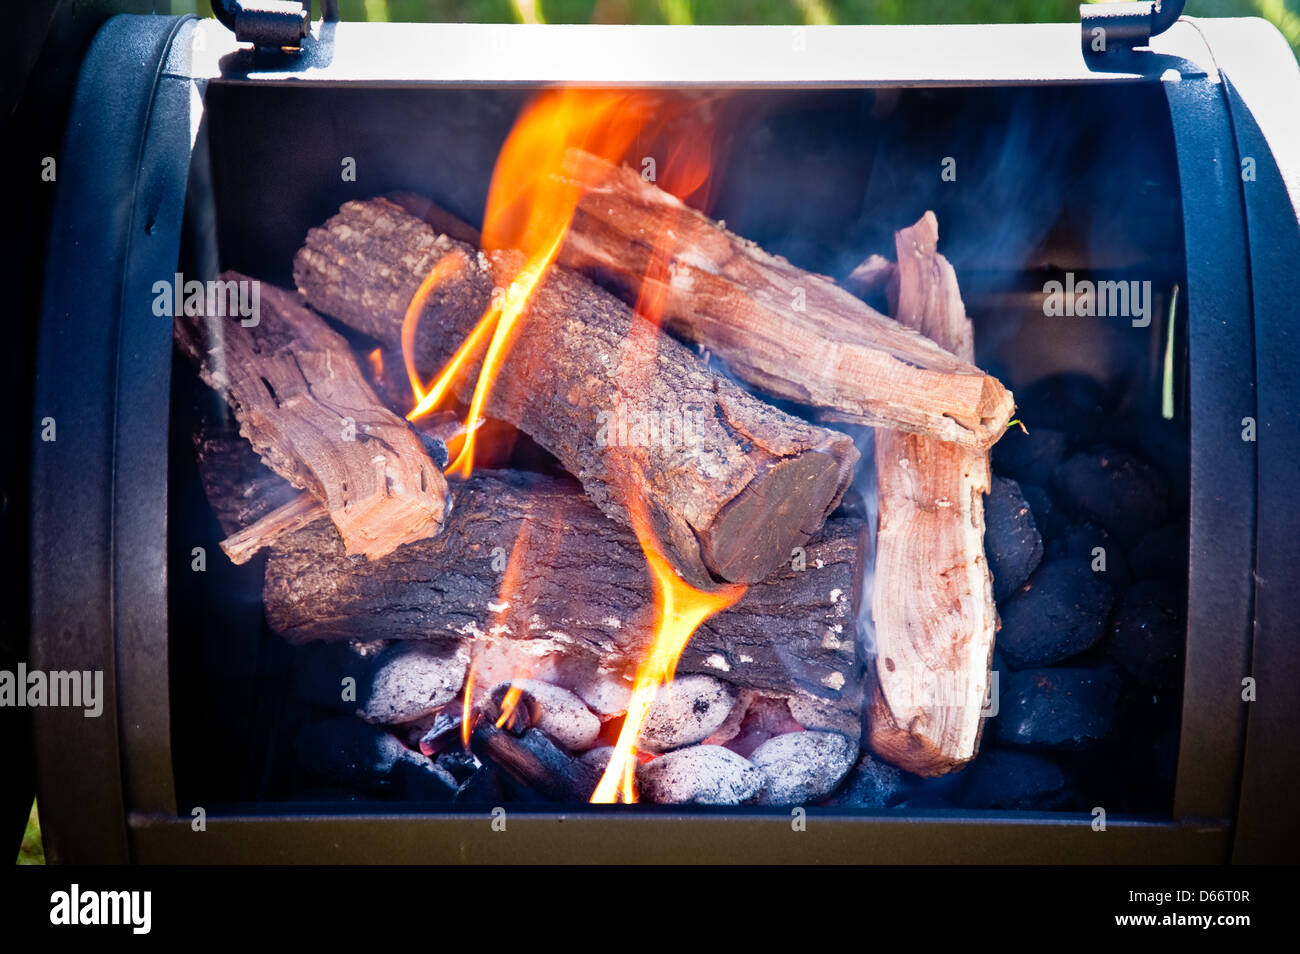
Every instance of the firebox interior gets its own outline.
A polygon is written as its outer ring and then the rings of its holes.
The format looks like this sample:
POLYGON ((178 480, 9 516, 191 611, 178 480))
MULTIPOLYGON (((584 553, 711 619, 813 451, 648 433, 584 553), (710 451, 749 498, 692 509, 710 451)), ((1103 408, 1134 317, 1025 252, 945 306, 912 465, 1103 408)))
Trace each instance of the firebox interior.
MULTIPOLYGON (((710 214, 733 231, 811 271, 841 279, 873 252, 894 258, 894 233, 932 209, 939 220, 940 250, 954 265, 976 338, 976 363, 1014 390, 1028 435, 1009 433, 1002 442, 1065 434, 1072 454, 1139 454, 1158 474, 1169 495, 1160 501, 1164 548, 1125 539, 1111 559, 1163 561, 1179 626, 1184 625, 1186 576, 1189 447, 1187 302, 1182 203, 1168 102, 1158 83, 730 91, 740 120, 721 137, 710 214)), ((308 229, 328 219, 343 202, 401 191, 423 194, 474 225, 481 217, 495 158, 531 90, 519 88, 330 88, 212 82, 192 169, 180 270, 206 279, 227 268, 291 289, 293 259, 308 229)), ((204 421, 226 418, 226 408, 179 356, 173 363, 170 452, 169 585, 172 748, 179 804, 234 811, 253 805, 284 811, 420 810, 421 805, 313 773, 298 755, 302 730, 326 715, 295 694, 304 658, 267 628, 261 607, 264 554, 237 568, 219 550, 222 534, 205 497, 194 461, 194 435, 204 421), (207 553, 205 571, 193 571, 195 547, 207 553)), ((986 725, 986 749, 1001 756, 1002 775, 1040 770, 1017 760, 1025 752, 1064 766, 1072 788, 1051 805, 1000 800, 961 776, 909 781, 892 806, 829 802, 841 811, 933 812, 955 808, 1087 810, 1114 805, 1114 813, 1170 818, 1181 711, 1181 667, 1177 680, 1152 692, 1140 678, 1122 680, 1113 732, 1094 746, 1020 749, 986 725)), ((1078 557, 1070 475, 1052 472, 1027 500, 1047 548, 1078 557)), ((1066 667, 1113 667, 1114 616, 1107 616, 1108 636, 1066 667)), ((542 452, 525 446, 513 463, 528 469, 551 469, 542 452)), ((1019 678, 998 657, 1004 691, 1019 678)), ((994 451, 994 471, 1015 450, 994 451)), ((483 811, 474 802, 437 809, 483 811)), ((870 498, 870 480, 859 479, 859 496, 870 498)))

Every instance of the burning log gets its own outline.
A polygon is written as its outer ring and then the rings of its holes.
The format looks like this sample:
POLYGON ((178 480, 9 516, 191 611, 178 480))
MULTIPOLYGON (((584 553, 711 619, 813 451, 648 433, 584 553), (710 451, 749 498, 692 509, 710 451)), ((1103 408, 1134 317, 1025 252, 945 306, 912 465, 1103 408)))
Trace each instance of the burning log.
MULTIPOLYGON (((270 627, 288 641, 405 639, 466 645, 489 634, 516 647, 520 659, 563 658, 617 673, 629 672, 648 645, 653 611, 652 589, 635 534, 601 515, 573 480, 516 472, 479 471, 456 487, 455 503, 439 536, 402 547, 379 564, 349 561, 336 531, 323 517, 280 538, 273 546, 265 568, 264 603, 270 627), (506 559, 522 532, 527 541, 505 606, 499 603, 506 559)), ((677 674, 706 673, 733 684, 786 697, 801 724, 859 735, 863 676, 855 641, 856 597, 870 549, 862 520, 835 517, 785 566, 749 590, 737 605, 703 623, 685 650, 677 674)), ((231 535, 274 508, 254 500, 243 488, 278 505, 289 487, 265 471, 242 442, 226 434, 200 437, 199 473, 222 529, 231 535)))
POLYGON ((677 334, 716 353, 740 379, 774 396, 828 410, 828 419, 903 430, 970 447, 988 448, 1001 437, 1015 405, 1011 395, 997 380, 923 336, 882 315, 827 278, 806 272, 732 233, 632 171, 577 149, 566 154, 565 174, 585 191, 558 261, 614 288, 628 301, 647 294, 662 296, 664 323, 677 334), (656 253, 668 253, 668 269, 653 267, 656 253))
MULTIPOLYGON (((879 523, 872 609, 876 634, 876 676, 868 707, 868 740, 870 749, 892 764, 924 777, 943 774, 973 759, 978 749, 997 617, 983 539, 985 526, 982 496, 990 491, 988 452, 939 442, 927 437, 882 429, 875 433, 875 450, 879 495, 879 523)), ((973 337, 951 265, 937 251, 937 221, 929 211, 915 225, 897 232, 897 316, 901 322, 922 332, 967 362, 974 359, 973 337)))
MULTIPOLYGON (((240 423, 241 433, 275 472, 319 501, 342 537, 347 553, 378 560, 402 544, 436 534, 443 522, 447 499, 447 483, 406 424, 382 405, 366 383, 345 341, 291 293, 263 284, 256 324, 181 316, 174 323, 175 341, 197 362, 202 379, 223 394, 240 423)), ((265 518, 275 523, 300 524, 307 508, 298 500, 265 518)), ((224 280, 240 280, 244 277, 228 272, 224 280)))
MULTIPOLYGON (((578 654, 620 672, 643 655, 651 632, 652 592, 639 545, 632 533, 605 518, 570 480, 484 471, 457 487, 456 505, 439 537, 401 548, 380 564, 354 566, 346 557, 331 526, 322 520, 282 538, 273 548, 266 567, 264 602, 270 628, 292 643, 323 639, 417 639, 465 643, 488 634, 516 645, 520 658, 578 654), (518 563, 511 593, 501 596, 503 557, 521 532, 527 533, 528 549, 518 563)), ((807 544, 798 570, 788 565, 752 587, 735 607, 703 623, 684 653, 678 673, 704 672, 746 688, 806 695, 857 724, 861 682, 854 637, 854 602, 864 527, 861 521, 834 519, 807 544)))
MULTIPOLYGON (((686 347, 662 333, 616 298, 573 273, 557 267, 540 284, 517 331, 484 412, 513 424, 554 455, 606 514, 625 524, 632 520, 627 508, 643 500, 650 524, 674 565, 686 581, 704 588, 719 580, 750 583, 765 578, 817 530, 847 489, 858 454, 847 436, 802 422, 748 394, 698 361, 686 347)), ((435 230, 390 200, 349 202, 322 228, 312 229, 295 262, 295 281, 314 307, 393 349, 400 346, 406 308, 434 265, 459 252, 459 268, 431 291, 412 348, 418 369, 427 374, 441 370, 487 309, 496 288, 508 287, 520 270, 522 257, 515 253, 484 253, 435 230)), ((459 398, 468 402, 477 372, 477 363, 457 384, 459 398)))
POLYGON ((480 760, 494 764, 515 780, 551 801, 584 802, 589 798, 598 780, 581 762, 564 753, 538 729, 530 728, 517 734, 497 728, 488 721, 480 721, 472 731, 470 742, 471 750, 480 760))

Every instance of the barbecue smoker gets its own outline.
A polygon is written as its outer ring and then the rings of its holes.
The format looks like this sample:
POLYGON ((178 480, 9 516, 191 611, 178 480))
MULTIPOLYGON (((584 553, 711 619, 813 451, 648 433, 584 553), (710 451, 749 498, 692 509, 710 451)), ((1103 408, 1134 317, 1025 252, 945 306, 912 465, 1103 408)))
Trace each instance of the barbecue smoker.
MULTIPOLYGON (((643 28, 315 23, 293 51, 283 23, 245 18, 240 41, 217 21, 122 15, 105 23, 83 64, 61 157, 39 332, 32 473, 32 667, 105 672, 105 715, 51 707, 34 711, 41 812, 51 859, 86 862, 663 860, 1213 862, 1296 858, 1297 655, 1300 428, 1288 386, 1300 285, 1300 72, 1282 38, 1261 20, 1154 22, 1128 9, 1126 17, 1063 25, 905 28, 643 28), (760 387, 716 348, 680 349, 684 387, 702 374, 741 411, 760 399, 840 466, 822 492, 830 517, 816 535, 781 542, 803 565, 753 566, 723 543, 705 552, 703 577, 749 583, 748 600, 704 623, 681 659, 680 681, 705 687, 688 705, 721 717, 688 739, 678 724, 642 773, 702 740, 744 767, 729 800, 702 797, 699 773, 641 784, 663 795, 631 805, 587 805, 593 747, 611 744, 620 713, 557 663, 511 706, 453 645, 424 644, 377 595, 399 592, 422 626, 448 609, 427 594, 451 583, 377 575, 399 553, 343 556, 348 530, 258 461, 218 389, 205 324, 176 314, 198 281, 200 301, 225 300, 230 361, 253 300, 212 281, 260 281, 260 322, 310 336, 315 352, 357 367, 355 386, 388 406, 384 446, 440 463, 466 438, 449 425, 401 425, 410 391, 376 291, 404 265, 387 241, 465 251, 461 275, 493 266, 475 252, 493 168, 520 114, 542 88, 672 90, 694 103, 718 94, 739 115, 710 171, 709 236, 740 235, 810 276, 830 276, 878 312, 897 311, 908 282, 902 250, 934 221, 974 330, 974 364, 1012 391, 1029 435, 1012 428, 993 448, 986 542, 1002 624, 980 757, 958 772, 901 772, 882 754, 859 758, 860 713, 896 661, 870 623, 874 522, 886 492, 872 430, 760 387), (839 770, 795 762, 786 798, 769 797, 784 763, 759 749, 813 731, 853 743, 839 770), (284 507, 299 518, 268 550, 232 561, 221 544, 284 507), (468 757, 459 739, 467 670, 481 683, 468 757), (797 610, 815 572, 841 573, 835 595, 797 610), (447 691, 415 712, 400 686, 433 678, 447 691), (838 603, 842 639, 804 638, 838 603), (749 685, 740 661, 778 660, 749 685), (330 284, 339 264, 380 270, 330 284), (1040 645, 1065 616, 1064 644, 1040 645), (766 780, 737 795, 755 764, 766 780)), ((403 546, 456 546, 466 593, 495 592, 473 570, 512 550, 453 523, 553 500, 563 544, 614 557, 570 578, 548 569, 574 604, 650 586, 631 530, 600 515, 570 476, 561 440, 524 413, 482 425, 514 436, 454 498, 442 535, 403 546)), ((627 238, 601 263, 566 262, 583 294, 626 310, 618 266, 627 238)), ((660 194, 638 165, 622 198, 660 194)), ((397 319, 414 288, 394 279, 397 319)), ((424 323, 454 298, 435 290, 424 323)), ((438 468, 411 479, 434 494, 438 468)))

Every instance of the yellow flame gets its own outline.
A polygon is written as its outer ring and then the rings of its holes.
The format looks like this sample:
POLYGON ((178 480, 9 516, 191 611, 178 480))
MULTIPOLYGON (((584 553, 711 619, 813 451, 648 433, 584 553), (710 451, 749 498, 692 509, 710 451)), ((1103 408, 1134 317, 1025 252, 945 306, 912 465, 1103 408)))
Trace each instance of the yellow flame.
POLYGON ((472 728, 473 694, 475 679, 475 664, 477 653, 468 668, 463 693, 463 697, 461 721, 461 736, 464 749, 468 751, 470 747, 470 739, 472 728))
POLYGON ((447 473, 457 473, 466 478, 471 475, 477 430, 469 428, 469 423, 478 420, 482 414, 491 388, 508 353, 518 321, 525 311, 537 286, 549 269, 564 240, 567 225, 566 221, 564 230, 556 234, 550 246, 539 256, 528 264, 511 284, 505 295, 503 306, 497 311, 492 334, 466 417, 467 433, 459 452, 446 469, 447 473))
POLYGON ((745 593, 745 586, 731 586, 717 592, 703 592, 684 582, 660 552, 657 544, 641 520, 636 520, 638 538, 645 553, 655 592, 657 622, 650 650, 637 669, 627 713, 608 766, 590 799, 592 803, 634 802, 636 798, 635 779, 638 742, 648 709, 660 687, 672 680, 682 652, 698 626, 711 616, 734 605, 745 593))
MULTIPOLYGON (((436 287, 466 264, 465 256, 458 250, 442 257, 436 262, 422 281, 405 312, 401 332, 401 345, 406 372, 418 407, 427 401, 431 392, 426 391, 421 382, 415 365, 414 346, 419 320, 430 296, 436 287)), ((413 410, 406 418, 412 420, 428 412, 438 401, 434 399, 428 401, 428 406, 418 414, 413 410)))
MULTIPOLYGON (((625 501, 631 522, 646 559, 654 590, 656 622, 650 649, 637 668, 627 713, 608 765, 590 799, 592 803, 636 802, 635 776, 639 738, 648 710, 660 688, 673 680, 680 656, 697 628, 711 616, 734 605, 746 592, 746 586, 736 585, 710 592, 700 590, 683 581, 663 554, 642 500, 634 495, 625 501)), ((667 272, 671 257, 668 239, 672 224, 663 222, 639 292, 636 312, 651 323, 634 327, 626 354, 626 373, 633 377, 645 377, 654 372, 654 355, 659 321, 666 298, 667 272)), ((611 448, 607 453, 619 453, 623 448, 611 448)))
MULTIPOLYGON (((421 384, 414 360, 415 330, 431 294, 457 267, 448 255, 430 270, 411 301, 403 327, 403 355, 416 404, 407 419, 413 421, 442 404, 481 352, 482 362, 467 412, 465 441, 446 470, 468 478, 472 472, 475 444, 473 422, 479 420, 530 305, 562 247, 583 192, 563 175, 565 153, 575 146, 615 163, 644 158, 630 153, 636 143, 650 141, 702 100, 635 92, 562 89, 543 93, 524 110, 497 158, 485 213, 482 244, 498 273, 514 260, 495 253, 519 249, 525 264, 508 277, 508 287, 499 293, 428 389, 421 384)), ((659 687, 672 679, 681 653, 697 627, 708 617, 734 604, 746 591, 742 585, 706 593, 682 581, 662 552, 643 503, 628 486, 623 501, 646 557, 655 595, 656 623, 649 652, 638 665, 631 702, 611 762, 593 796, 592 802, 634 801, 637 743, 647 710, 659 687)), ((693 114, 685 125, 674 125, 661 185, 683 200, 710 182, 712 125, 702 135, 700 114, 693 114)), ((645 361, 628 358, 630 374, 656 374, 653 358, 657 329, 653 324, 641 335, 645 361)), ((468 745, 473 715, 473 691, 482 654, 477 654, 466 680, 461 729, 468 745)), ((664 282, 647 282, 637 312, 657 323, 664 282)), ((664 278, 671 256, 661 233, 652 263, 655 279, 664 278)), ((512 683, 497 725, 504 725, 520 693, 512 683)), ((508 568, 500 600, 505 604, 515 583, 508 568)), ((523 548, 522 539, 516 539, 511 565, 523 548)))
MULTIPOLYGON (((472 473, 475 439, 470 423, 480 418, 532 297, 545 278, 563 244, 582 192, 561 177, 565 152, 572 147, 583 148, 616 163, 622 160, 660 101, 655 96, 637 92, 564 89, 544 92, 523 111, 497 158, 484 217, 482 245, 489 253, 513 249, 524 252, 525 262, 501 293, 494 293, 492 303, 430 387, 424 389, 414 365, 415 328, 432 291, 456 271, 446 256, 433 266, 410 303, 403 326, 403 352, 416 404, 406 418, 413 421, 439 406, 486 344, 486 350, 467 414, 467 438, 446 471, 467 477, 472 473)), ((493 263, 500 269, 503 259, 493 256, 493 263)))
POLYGON ((500 714, 495 724, 498 729, 504 727, 514 712, 522 694, 522 690, 518 682, 512 682, 501 703, 500 714))

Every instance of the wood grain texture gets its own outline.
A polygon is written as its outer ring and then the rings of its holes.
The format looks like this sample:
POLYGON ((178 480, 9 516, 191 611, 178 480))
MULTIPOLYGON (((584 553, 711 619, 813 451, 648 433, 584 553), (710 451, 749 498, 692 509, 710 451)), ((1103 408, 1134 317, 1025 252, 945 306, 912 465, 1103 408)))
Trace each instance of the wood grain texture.
MULTIPOLYGON (((748 394, 700 362, 690 350, 634 313, 621 301, 570 270, 554 268, 539 287, 519 327, 484 412, 518 427, 558 459, 604 513, 626 524, 632 522, 629 507, 644 505, 652 528, 679 574, 701 588, 722 580, 749 583, 764 579, 819 528, 849 485, 858 454, 848 436, 800 420, 748 394)), ((438 232, 397 204, 382 198, 345 204, 323 227, 311 230, 295 261, 296 284, 314 307, 391 348, 399 346, 404 314, 422 280, 439 261, 456 254, 460 265, 429 296, 414 340, 415 360, 426 380, 440 371, 489 305, 494 288, 506 288, 521 269, 518 253, 486 253, 438 232)), ((457 384, 457 396, 467 402, 479 370, 477 362, 457 384)))
MULTIPOLYGON (((881 429, 874 435, 880 512, 872 609, 875 631, 875 675, 868 705, 868 743, 873 752, 898 767, 922 776, 941 775, 971 761, 978 751, 997 617, 990 574, 983 547, 984 521, 983 496, 991 489, 988 452, 937 441, 920 435, 881 429)), ((965 313, 953 268, 937 251, 938 233, 934 214, 928 211, 918 223, 897 233, 897 320, 922 332, 965 361, 974 361, 972 326, 965 313)))
POLYGON ((220 542, 221 549, 236 566, 245 563, 257 553, 283 536, 327 516, 324 506, 311 493, 304 492, 272 511, 254 523, 230 535, 220 542))
MULTIPOLYGON (((320 502, 339 531, 348 555, 380 559, 402 544, 436 535, 444 519, 448 493, 445 479, 404 421, 385 408, 365 381, 346 341, 306 306, 296 294, 261 283, 258 321, 248 326, 235 319, 180 316, 174 323, 174 340, 197 363, 203 380, 223 395, 240 424, 240 431, 271 469, 296 487, 307 490, 320 502)), ((226 272, 222 281, 252 281, 246 276, 226 272)))
POLYGON ((566 153, 565 175, 585 190, 559 261, 610 287, 631 302, 647 291, 662 302, 663 320, 676 334, 719 355, 738 378, 771 395, 824 409, 823 419, 900 429, 967 446, 987 449, 1000 438, 1015 406, 1012 396, 997 380, 913 330, 879 313, 827 278, 803 270, 732 233, 626 167, 617 167, 578 149, 566 153), (668 255, 668 268, 655 267, 656 253, 668 255))

